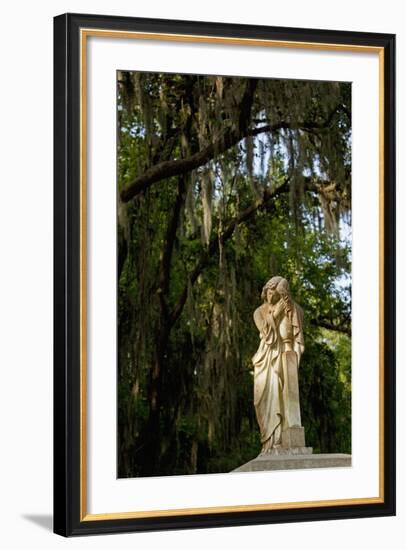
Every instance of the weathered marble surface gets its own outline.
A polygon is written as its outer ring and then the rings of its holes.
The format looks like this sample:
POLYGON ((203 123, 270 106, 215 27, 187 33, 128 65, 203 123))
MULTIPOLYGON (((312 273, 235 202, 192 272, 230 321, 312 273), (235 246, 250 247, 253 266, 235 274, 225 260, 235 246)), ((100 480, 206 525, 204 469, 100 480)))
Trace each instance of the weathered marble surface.
POLYGON ((283 380, 283 402, 284 406, 283 425, 283 429, 291 427, 300 427, 301 423, 298 372, 298 357, 296 351, 284 351, 282 354, 283 380))
POLYGON ((304 432, 301 423, 298 371, 301 356, 304 350, 303 321, 303 310, 291 297, 287 280, 277 275, 269 280, 263 288, 261 296, 265 302, 254 311, 254 321, 259 332, 260 340, 258 349, 252 360, 254 367, 254 403, 261 436, 261 454, 265 454, 276 448, 305 447, 304 432))

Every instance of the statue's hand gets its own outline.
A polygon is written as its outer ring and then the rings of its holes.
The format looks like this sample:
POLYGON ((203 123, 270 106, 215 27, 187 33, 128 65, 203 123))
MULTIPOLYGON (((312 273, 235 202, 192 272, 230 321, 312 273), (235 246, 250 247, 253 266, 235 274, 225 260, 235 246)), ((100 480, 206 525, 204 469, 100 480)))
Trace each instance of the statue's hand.
POLYGON ((285 309, 283 300, 280 300, 276 305, 273 314, 275 319, 279 317, 284 313, 285 309))

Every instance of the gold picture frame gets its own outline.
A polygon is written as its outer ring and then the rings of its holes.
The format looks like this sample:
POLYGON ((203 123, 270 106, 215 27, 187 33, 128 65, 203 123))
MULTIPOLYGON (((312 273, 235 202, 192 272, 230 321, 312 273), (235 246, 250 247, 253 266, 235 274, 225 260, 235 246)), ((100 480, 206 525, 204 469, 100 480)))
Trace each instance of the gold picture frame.
POLYGON ((395 459, 394 426, 394 239, 395 225, 393 215, 394 194, 394 36, 369 33, 356 33, 202 23, 76 15, 65 14, 55 18, 55 362, 55 449, 54 508, 55 532, 66 536, 97 533, 279 522, 296 520, 391 515, 395 511, 394 463, 395 459), (89 37, 201 43, 212 43, 239 46, 306 49, 378 54, 379 61, 379 341, 379 496, 329 500, 155 510, 119 511, 93 514, 88 511, 87 500, 87 309, 87 101, 88 41, 89 37))

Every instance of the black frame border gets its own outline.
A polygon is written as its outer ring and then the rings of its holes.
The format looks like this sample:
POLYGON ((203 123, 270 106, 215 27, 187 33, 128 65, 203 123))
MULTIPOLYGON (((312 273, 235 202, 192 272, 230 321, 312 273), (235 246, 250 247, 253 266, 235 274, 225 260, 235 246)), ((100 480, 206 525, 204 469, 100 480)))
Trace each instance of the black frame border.
POLYGON ((386 516, 395 515, 396 474, 395 431, 395 291, 395 225, 395 35, 391 34, 306 29, 249 25, 77 14, 64 14, 54 18, 54 532, 62 536, 85 535, 123 532, 230 526, 386 516), (161 517, 81 521, 80 516, 80 32, 81 28, 228 37, 378 47, 384 49, 384 232, 383 252, 384 262, 384 331, 383 338, 385 354, 384 379, 384 503, 340 505, 294 509, 214 513, 161 517))

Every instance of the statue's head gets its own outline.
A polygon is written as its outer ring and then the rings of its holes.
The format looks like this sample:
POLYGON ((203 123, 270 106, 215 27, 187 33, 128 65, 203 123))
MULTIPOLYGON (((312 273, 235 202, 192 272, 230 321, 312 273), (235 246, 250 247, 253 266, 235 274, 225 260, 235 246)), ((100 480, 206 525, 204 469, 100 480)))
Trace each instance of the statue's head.
POLYGON ((285 296, 289 296, 289 286, 288 281, 284 278, 280 276, 274 276, 266 283, 262 290, 261 297, 265 302, 272 303, 276 303, 281 297, 285 296))

